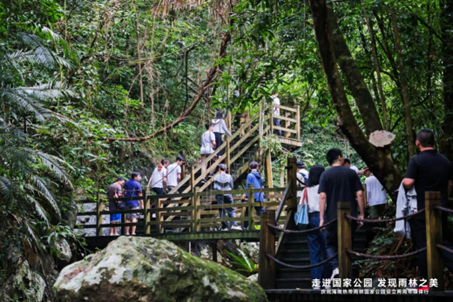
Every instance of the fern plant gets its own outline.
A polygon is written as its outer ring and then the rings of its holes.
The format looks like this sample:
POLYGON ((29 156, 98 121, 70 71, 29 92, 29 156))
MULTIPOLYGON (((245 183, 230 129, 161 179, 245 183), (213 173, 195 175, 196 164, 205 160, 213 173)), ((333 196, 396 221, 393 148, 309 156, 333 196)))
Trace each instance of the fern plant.
POLYGON ((244 273, 247 275, 251 275, 258 272, 258 265, 250 258, 249 258, 245 252, 239 249, 240 250, 238 250, 241 255, 241 257, 238 256, 228 251, 226 251, 227 254, 235 260, 230 263, 238 267, 237 271, 244 273))

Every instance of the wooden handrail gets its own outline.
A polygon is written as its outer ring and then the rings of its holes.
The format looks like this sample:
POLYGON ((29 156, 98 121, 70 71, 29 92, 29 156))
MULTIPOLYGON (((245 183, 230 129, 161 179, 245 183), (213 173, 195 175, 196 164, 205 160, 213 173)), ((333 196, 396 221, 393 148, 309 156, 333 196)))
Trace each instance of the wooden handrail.
MULTIPOLYGON (((236 130, 234 134, 229 138, 230 142, 234 139, 244 130, 248 127, 255 121, 259 118, 259 115, 256 115, 253 117, 239 128, 240 129, 236 130)), ((227 141, 223 142, 221 146, 216 148, 215 152, 205 159, 206 162, 208 162, 214 158, 216 156, 224 149, 225 149, 227 142, 225 142, 227 141)), ((173 190, 168 193, 171 194, 175 192, 188 181, 190 180, 190 175, 186 176, 186 178, 185 176, 173 190)), ((193 173, 196 174, 202 167, 202 163, 198 165, 193 169, 193 173)), ((238 144, 236 144, 232 147, 230 147, 230 153, 234 151, 238 146, 238 144)), ((246 138, 250 136, 251 131, 250 131, 242 138, 241 139, 242 141, 246 138)), ((207 173, 205 174, 203 178, 198 177, 195 183, 196 183, 205 177, 206 177, 207 173)), ((226 157, 224 153, 222 161, 225 157, 226 157)), ((230 161, 230 165, 234 162, 230 161)))
POLYGON ((286 200, 288 199, 288 195, 290 194, 291 190, 291 183, 288 183, 288 185, 286 187, 280 202, 276 213, 275 220, 277 223, 279 219, 285 205, 286 200))
POLYGON ((272 104, 272 107, 274 107, 282 109, 286 111, 295 112, 297 112, 297 109, 294 109, 294 108, 281 105, 272 104))

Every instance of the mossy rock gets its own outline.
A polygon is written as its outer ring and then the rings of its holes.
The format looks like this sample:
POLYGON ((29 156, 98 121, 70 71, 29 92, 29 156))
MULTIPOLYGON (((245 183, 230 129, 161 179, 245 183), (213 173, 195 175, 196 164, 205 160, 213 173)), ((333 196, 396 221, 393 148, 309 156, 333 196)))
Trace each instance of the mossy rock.
POLYGON ((247 279, 239 274, 211 261, 204 261, 182 250, 169 241, 150 238, 122 236, 108 245, 104 250, 86 257, 81 261, 71 264, 62 270, 54 286, 58 301, 199 301, 268 301, 264 291, 258 284, 247 279))

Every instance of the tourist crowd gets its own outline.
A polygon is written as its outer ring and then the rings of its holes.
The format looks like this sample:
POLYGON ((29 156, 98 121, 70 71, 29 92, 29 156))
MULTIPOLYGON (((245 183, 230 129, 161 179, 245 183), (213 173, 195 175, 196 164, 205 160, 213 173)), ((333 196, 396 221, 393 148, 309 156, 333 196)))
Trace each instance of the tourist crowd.
MULTIPOLYGON (((360 170, 344 157, 341 150, 334 148, 325 153, 330 168, 326 170, 322 165, 314 165, 307 171, 303 162, 297 161, 297 183, 304 189, 298 191, 299 204, 307 204, 308 219, 305 223, 308 229, 321 227, 307 234, 311 265, 330 259, 326 264, 312 268, 311 272, 313 280, 332 279, 339 275, 338 262, 338 236, 337 223, 327 223, 337 219, 337 201, 350 202, 352 216, 359 218, 358 223, 352 221, 352 231, 362 226, 366 207, 367 206, 370 219, 381 219, 386 215, 388 197, 381 183, 367 166, 360 170), (360 180, 361 176, 367 177, 363 185, 360 180)), ((453 168, 449 160, 434 149, 434 135, 431 130, 423 129, 418 133, 416 143, 420 153, 410 160, 407 171, 400 188, 397 206, 397 217, 425 209, 425 191, 439 191, 442 196, 442 205, 446 207, 453 180, 453 168)), ((234 187, 233 177, 228 173, 226 165, 218 164, 216 175, 204 173, 211 163, 207 159, 222 142, 222 135, 231 135, 220 112, 215 119, 205 125, 206 130, 201 137, 202 175, 214 177, 212 188, 216 191, 231 191, 234 187)), ((179 155, 171 165, 168 160, 162 159, 152 173, 147 185, 147 189, 152 189, 157 195, 178 194, 176 189, 181 179, 181 168, 185 159, 179 155)), ((133 197, 142 196, 141 175, 137 172, 133 172, 129 181, 119 177, 108 189, 108 198, 131 197, 124 202, 110 200, 109 210, 136 210, 143 209, 143 200, 134 200, 133 197)), ((394 231, 409 236, 409 228, 413 241, 415 250, 423 249, 426 245, 425 215, 417 215, 402 227, 397 225, 394 231)), ((219 210, 219 218, 236 218, 233 195, 227 193, 215 195, 216 203, 230 205, 219 210)), ((264 182, 257 162, 253 161, 249 165, 250 170, 246 180, 246 189, 251 185, 256 189, 263 189, 264 182)), ((241 228, 236 221, 227 222, 222 219, 220 231, 247 230, 249 226, 246 220, 241 228)), ((427 269, 426 252, 418 254, 418 265, 421 277, 427 278, 427 269)), ((447 224, 447 215, 443 215, 442 222, 445 232, 445 246, 450 246, 447 224)), ((453 255, 444 252, 444 263, 453 272, 453 255)), ((126 223, 137 222, 140 213, 127 213, 125 218, 126 223)), ((263 192, 257 190, 254 194, 254 201, 261 203, 265 201, 263 192)), ((136 235, 136 226, 130 227, 125 226, 125 235, 136 235)), ((121 214, 111 214, 111 223, 121 222, 121 214)), ((256 206, 255 210, 258 217, 266 209, 262 206, 256 206)), ((117 227, 112 227, 109 235, 117 235, 117 227)), ((274 104, 279 103, 277 95, 273 95, 274 104)), ((245 216, 250 214, 246 207, 245 216)), ((250 197, 246 193, 245 202, 250 197)), ((278 116, 278 110, 273 114, 278 116)), ((274 123, 279 124, 278 118, 274 123)))

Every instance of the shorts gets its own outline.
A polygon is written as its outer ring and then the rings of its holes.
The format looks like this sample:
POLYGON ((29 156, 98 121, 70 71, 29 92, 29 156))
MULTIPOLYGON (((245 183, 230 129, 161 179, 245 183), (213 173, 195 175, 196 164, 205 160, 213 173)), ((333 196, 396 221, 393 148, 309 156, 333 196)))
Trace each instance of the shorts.
POLYGON ((370 218, 371 219, 377 219, 380 217, 382 217, 386 207, 386 204, 378 204, 380 205, 371 206, 369 210, 370 218))
MULTIPOLYGON (((129 220, 130 221, 134 219, 139 219, 141 213, 139 212, 135 212, 137 213, 127 213, 126 216, 126 220, 129 220)), ((138 210, 141 208, 139 207, 128 207, 128 210, 138 210)))
POLYGON ((110 217, 110 222, 113 223, 120 223, 121 221, 121 214, 111 214, 110 217))

